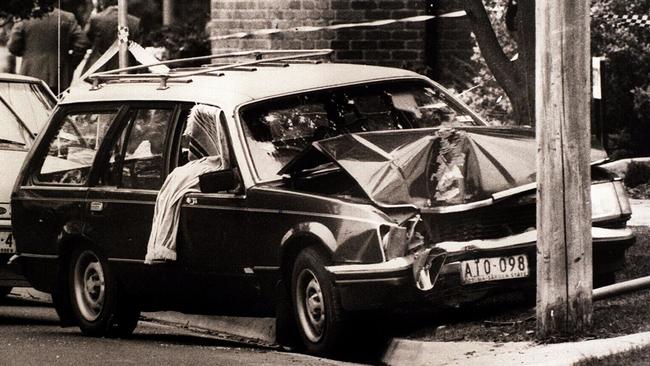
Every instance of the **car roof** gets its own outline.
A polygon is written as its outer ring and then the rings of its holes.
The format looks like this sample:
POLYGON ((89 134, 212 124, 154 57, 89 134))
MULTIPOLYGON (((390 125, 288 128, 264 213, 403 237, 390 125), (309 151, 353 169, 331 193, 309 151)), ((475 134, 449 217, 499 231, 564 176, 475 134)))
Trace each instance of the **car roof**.
POLYGON ((138 100, 143 101, 181 101, 210 104, 225 108, 232 108, 247 102, 309 90, 397 78, 422 78, 419 74, 402 69, 377 66, 337 63, 321 63, 316 64, 292 63, 285 67, 277 66, 257 65, 253 68, 219 71, 217 75, 195 75, 185 78, 167 80, 168 89, 160 90, 159 77, 144 81, 125 80, 104 82, 98 89, 93 90, 90 84, 82 83, 65 93, 60 104, 106 101, 138 100))
POLYGON ((0 73, 0 81, 5 82, 16 82, 37 83, 41 83, 41 80, 36 78, 22 75, 6 73, 0 73))

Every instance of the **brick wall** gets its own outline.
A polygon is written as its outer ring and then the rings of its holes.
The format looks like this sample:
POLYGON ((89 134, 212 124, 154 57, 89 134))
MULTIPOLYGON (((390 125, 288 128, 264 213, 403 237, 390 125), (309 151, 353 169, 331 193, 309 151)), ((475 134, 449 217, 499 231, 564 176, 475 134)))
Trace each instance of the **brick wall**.
MULTIPOLYGON (((472 52, 473 42, 470 37, 467 22, 461 19, 441 19, 422 23, 401 23, 373 28, 357 28, 345 30, 293 33, 233 40, 212 41, 213 52, 223 52, 231 50, 288 48, 295 49, 331 48, 335 50, 335 59, 340 61, 410 68, 420 72, 427 72, 440 80, 459 76, 452 70, 469 62, 472 52)), ((427 14, 436 14, 460 9, 459 0, 258 0, 211 0, 211 35, 220 35, 266 28, 286 29, 297 26, 315 26, 406 17, 427 14)))
MULTIPOLYGON (((220 35, 265 28, 275 28, 284 29, 297 26, 325 25, 393 18, 401 18, 425 13, 425 1, 403 0, 265 0, 252 1, 233 0, 212 0, 211 23, 211 35, 220 35)), ((369 29, 356 29, 299 33, 291 33, 238 40, 213 41, 213 52, 237 49, 268 49, 291 48, 305 49, 318 48, 335 48, 335 59, 348 62, 352 62, 421 68, 425 61, 425 23, 420 23, 392 25, 369 29)))

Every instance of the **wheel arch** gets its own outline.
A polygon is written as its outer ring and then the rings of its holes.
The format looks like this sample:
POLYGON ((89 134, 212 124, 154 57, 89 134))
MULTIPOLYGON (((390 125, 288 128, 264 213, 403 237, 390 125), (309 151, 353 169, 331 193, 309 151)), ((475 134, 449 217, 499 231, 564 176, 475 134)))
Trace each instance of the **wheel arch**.
POLYGON ((313 246, 319 248, 326 255, 329 260, 332 260, 337 244, 335 237, 331 230, 321 223, 315 222, 305 222, 295 226, 286 233, 283 238, 281 243, 280 258, 280 269, 282 278, 286 284, 291 282, 286 280, 290 278, 294 261, 300 252, 305 248, 313 246))

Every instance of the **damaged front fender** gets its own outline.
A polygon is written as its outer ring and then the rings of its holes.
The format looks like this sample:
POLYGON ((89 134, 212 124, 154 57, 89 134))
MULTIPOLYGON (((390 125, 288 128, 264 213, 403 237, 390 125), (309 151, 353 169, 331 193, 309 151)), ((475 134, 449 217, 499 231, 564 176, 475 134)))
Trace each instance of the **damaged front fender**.
POLYGON ((441 270, 444 264, 447 253, 444 249, 434 247, 421 249, 409 255, 392 259, 385 262, 369 264, 357 264, 335 265, 325 267, 337 283, 342 282, 358 281, 356 282, 387 280, 399 278, 408 278, 411 285, 415 284, 415 286, 421 290, 426 291, 432 289, 441 270))

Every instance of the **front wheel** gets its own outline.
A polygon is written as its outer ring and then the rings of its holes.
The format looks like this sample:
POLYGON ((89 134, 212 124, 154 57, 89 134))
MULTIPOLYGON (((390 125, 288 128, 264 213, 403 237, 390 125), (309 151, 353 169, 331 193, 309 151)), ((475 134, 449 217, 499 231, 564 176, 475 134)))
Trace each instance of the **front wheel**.
POLYGON ((314 247, 308 247, 299 254, 294 264, 292 275, 292 298, 294 314, 302 341, 308 353, 319 355, 333 355, 339 352, 345 327, 344 315, 337 292, 330 280, 324 267, 327 263, 327 256, 314 247))
POLYGON ((73 253, 69 271, 69 279, 70 299, 74 317, 83 334, 90 336, 127 336, 131 334, 137 325, 139 313, 133 306, 128 304, 119 296, 117 283, 109 271, 106 261, 91 249, 86 248, 77 250, 73 253))

